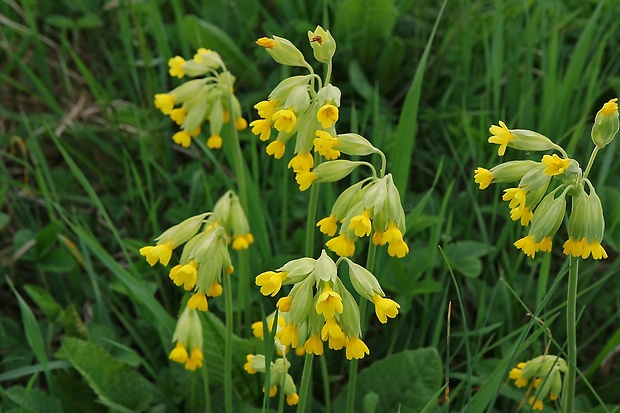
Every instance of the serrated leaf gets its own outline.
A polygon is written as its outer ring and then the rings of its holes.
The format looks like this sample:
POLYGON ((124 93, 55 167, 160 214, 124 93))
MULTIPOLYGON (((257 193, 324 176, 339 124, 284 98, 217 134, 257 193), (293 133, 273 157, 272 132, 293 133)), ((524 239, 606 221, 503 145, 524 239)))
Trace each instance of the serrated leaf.
MULTIPOLYGON (((356 399, 353 411, 363 411, 363 395, 373 393, 378 394, 381 411, 407 413, 417 413, 423 410, 429 401, 442 386, 443 369, 441 358, 435 348, 425 348, 414 350, 409 350, 389 356, 376 362, 359 373, 357 381, 356 395, 360 395, 356 399)), ((341 392, 335 402, 335 411, 344 411, 348 385, 341 392)))
POLYGON ((85 339, 87 338, 87 329, 80 316, 76 309, 75 304, 70 304, 63 313, 61 322, 65 333, 68 337, 75 337, 85 339))
POLYGON ((84 378, 100 399, 108 405, 119 405, 136 412, 146 410, 152 398, 152 385, 140 375, 131 367, 117 360, 102 348, 91 342, 73 338, 65 338, 60 354, 68 359, 84 378))

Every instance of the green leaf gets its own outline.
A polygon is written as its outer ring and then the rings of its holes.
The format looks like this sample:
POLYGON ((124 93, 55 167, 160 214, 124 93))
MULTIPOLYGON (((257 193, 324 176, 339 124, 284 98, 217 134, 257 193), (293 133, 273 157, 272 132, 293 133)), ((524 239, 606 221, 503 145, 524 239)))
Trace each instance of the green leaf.
POLYGON ((489 245, 484 243, 473 241, 463 241, 447 245, 444 249, 444 253, 448 260, 448 263, 452 269, 468 277, 476 277, 480 275, 482 271, 482 261, 478 258, 489 253, 491 249, 489 245))
POLYGON ((37 258, 39 259, 45 256, 53 247, 61 230, 61 226, 56 222, 52 221, 52 222, 42 229, 39 232, 36 237, 36 250, 37 258))
POLYGON ((10 221, 11 218, 10 215, 9 215, 5 213, 0 213, 0 231, 1 231, 7 226, 10 221))
POLYGON ((51 251, 37 261, 37 266, 39 270, 43 272, 64 273, 69 271, 74 268, 76 264, 74 256, 64 248, 59 248, 51 251))
POLYGON ((106 406, 121 406, 131 411, 139 412, 147 408, 152 398, 152 385, 128 365, 117 360, 102 348, 91 342, 73 338, 66 338, 59 354, 67 358, 80 373, 106 406))
POLYGON ((40 287, 30 284, 25 284, 24 288, 29 296, 46 315, 49 319, 54 320, 59 315, 62 310, 62 308, 54 299, 48 291, 40 287))
POLYGON ((246 81, 257 87, 261 85, 262 81, 262 76, 255 66, 241 50, 230 36, 224 31, 217 26, 192 15, 187 15, 184 20, 185 29, 188 41, 196 49, 203 47, 218 52, 226 63, 229 70, 240 80, 246 81))
POLYGON ((4 396, 22 408, 37 413, 55 413, 63 411, 61 403, 56 399, 50 396, 37 388, 27 389, 21 386, 15 386, 6 390, 4 396))
MULTIPOLYGON (((375 393, 379 398, 380 411, 390 412, 415 413, 421 412, 442 385, 443 368, 441 358, 435 348, 425 348, 414 350, 408 350, 387 357, 374 363, 358 374, 354 411, 364 411, 364 395, 375 393)), ((335 411, 344 411, 348 386, 341 391, 335 402, 335 411)))
POLYGON ((62 320, 62 324, 65 334, 70 337, 75 337, 79 338, 86 339, 88 335, 86 326, 84 324, 74 304, 70 304, 63 313, 62 320))

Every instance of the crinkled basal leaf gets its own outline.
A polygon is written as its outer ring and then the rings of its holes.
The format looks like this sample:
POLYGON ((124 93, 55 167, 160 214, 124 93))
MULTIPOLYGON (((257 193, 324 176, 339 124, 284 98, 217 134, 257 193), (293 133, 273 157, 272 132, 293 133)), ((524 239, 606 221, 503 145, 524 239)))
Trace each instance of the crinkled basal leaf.
MULTIPOLYGON (((424 348, 415 350, 408 350, 388 357, 374 363, 369 367, 361 371, 358 376, 354 411, 364 412, 364 395, 374 393, 379 397, 380 410, 386 412, 417 413, 423 410, 428 402, 442 386, 443 369, 441 358, 435 348, 424 348)), ((346 395, 348 390, 346 386, 341 392, 335 402, 335 411, 344 411, 346 402, 346 395)))
POLYGON ((66 338, 58 355, 67 358, 85 379, 101 400, 120 405, 135 412, 143 411, 148 407, 152 397, 152 385, 132 368, 116 359, 95 343, 74 338, 66 338))

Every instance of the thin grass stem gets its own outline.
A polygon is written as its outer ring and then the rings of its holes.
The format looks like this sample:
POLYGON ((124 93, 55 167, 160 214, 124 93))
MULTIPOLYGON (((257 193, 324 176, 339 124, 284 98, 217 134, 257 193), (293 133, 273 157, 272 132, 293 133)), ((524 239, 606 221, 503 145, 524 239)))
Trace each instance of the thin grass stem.
POLYGON ((569 273, 567 299, 567 338, 568 370, 565 378, 563 391, 562 404, 562 411, 565 413, 572 413, 574 409, 574 405, 575 391, 577 354, 576 319, 576 306, 578 286, 578 267, 579 259, 571 256, 569 264, 569 273))

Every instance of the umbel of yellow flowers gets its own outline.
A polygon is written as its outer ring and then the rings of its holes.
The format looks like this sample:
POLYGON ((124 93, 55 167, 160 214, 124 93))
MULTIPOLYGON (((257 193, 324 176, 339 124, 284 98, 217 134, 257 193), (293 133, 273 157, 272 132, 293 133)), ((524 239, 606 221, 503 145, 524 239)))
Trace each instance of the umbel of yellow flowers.
POLYGON ((533 410, 543 411, 543 400, 548 397, 550 401, 556 401, 560 395, 562 388, 562 379, 561 374, 568 372, 568 365, 564 359, 557 356, 547 355, 543 355, 535 358, 527 362, 521 362, 509 372, 509 378, 514 381, 515 386, 521 388, 530 385, 533 395, 528 399, 528 403, 532 406, 533 410))
POLYGON ((219 54, 201 47, 190 61, 178 56, 171 58, 168 63, 170 68, 169 74, 174 77, 183 78, 187 76, 193 79, 166 93, 155 94, 154 104, 164 114, 170 116, 171 120, 179 126, 180 130, 174 134, 172 138, 174 142, 186 148, 190 146, 192 137, 196 137, 201 133, 204 121, 208 121, 210 132, 206 145, 211 149, 218 149, 222 147, 223 141, 221 135, 222 126, 233 119, 237 130, 247 129, 247 122, 241 115, 241 105, 233 93, 235 78, 226 68, 219 54))
POLYGON ((324 351, 324 342, 328 343, 329 348, 336 350, 346 348, 346 359, 360 359, 371 352, 361 338, 360 314, 358 304, 337 275, 337 266, 345 260, 348 264, 351 283, 356 291, 375 305, 375 312, 380 323, 386 323, 388 318, 394 318, 398 314, 399 304, 386 297, 377 280, 369 271, 346 258, 340 258, 336 264, 323 250, 318 260, 307 257, 291 261, 275 271, 268 271, 256 276, 256 284, 261 287, 261 294, 275 296, 283 286, 289 284, 294 286, 288 295, 279 299, 277 305, 280 314, 284 316, 286 324, 278 330, 275 336, 283 346, 297 347, 302 346, 307 354, 321 355, 324 351))
POLYGON ((606 103, 596 116, 591 135, 595 146, 584 173, 577 161, 569 157, 564 149, 539 133, 527 130, 509 129, 501 120, 499 126, 493 125, 490 129, 492 136, 487 141, 499 145, 498 155, 503 156, 507 147, 525 151, 539 151, 554 150, 561 154, 545 154, 539 162, 529 160, 505 162, 488 170, 479 166, 474 173, 474 179, 481 189, 486 189, 490 184, 495 183, 519 181, 518 186, 504 190, 502 199, 508 202, 511 218, 530 228, 527 236, 515 241, 514 245, 533 259, 537 252, 551 252, 553 243, 553 238, 563 221, 567 208, 567 200, 571 200, 572 204, 568 224, 568 238, 563 245, 563 253, 575 257, 600 259, 609 256, 601 244, 604 234, 605 224, 601 202, 592 183, 587 177, 598 151, 613 140, 619 128, 618 99, 615 98, 606 103))
POLYGON ((189 308, 204 311, 208 310, 207 297, 216 297, 222 294, 221 278, 223 273, 230 274, 234 271, 228 249, 228 243, 232 241, 232 248, 238 250, 247 249, 253 240, 246 217, 240 205, 238 198, 232 191, 228 191, 217 201, 213 212, 204 213, 190 218, 169 229, 157 238, 156 246, 147 246, 140 249, 140 254, 145 256, 151 266, 155 265, 158 261, 165 265, 169 263, 173 249, 185 243, 179 263, 170 270, 169 276, 176 286, 182 286, 187 291, 195 291, 188 303, 189 308))

